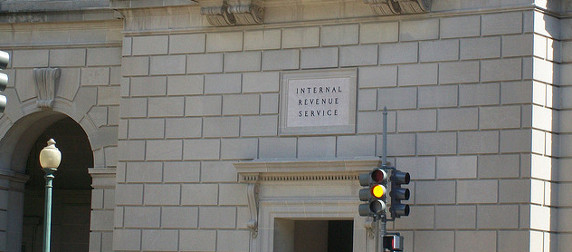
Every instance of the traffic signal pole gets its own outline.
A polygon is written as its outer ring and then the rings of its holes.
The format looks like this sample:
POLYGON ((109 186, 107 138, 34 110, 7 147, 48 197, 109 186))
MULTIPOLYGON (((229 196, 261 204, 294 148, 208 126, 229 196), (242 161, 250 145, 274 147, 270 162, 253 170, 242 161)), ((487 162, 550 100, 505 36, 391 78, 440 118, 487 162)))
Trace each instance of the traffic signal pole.
POLYGON ((375 252, 382 252, 388 251, 395 252, 403 251, 403 237, 398 233, 387 233, 387 221, 393 221, 397 218, 409 215, 409 205, 401 203, 402 200, 408 200, 410 193, 409 189, 400 187, 402 185, 409 184, 410 178, 409 173, 398 170, 387 161, 387 108, 384 107, 383 114, 383 129, 382 152, 382 167, 377 167, 367 173, 363 173, 358 176, 360 186, 362 186, 358 194, 360 199, 363 203, 358 206, 358 215, 366 217, 372 217, 375 227, 375 252))
POLYGON ((380 220, 378 224, 378 234, 376 237, 376 252, 384 252, 384 246, 379 246, 380 243, 383 243, 383 239, 387 232, 386 226, 387 220, 387 219, 384 213, 383 215, 379 216, 380 220))
POLYGON ((387 123, 387 107, 384 107, 383 114, 383 132, 382 137, 383 135, 382 150, 382 164, 383 166, 387 166, 387 123))
MULTIPOLYGON (((380 218, 377 229, 378 233, 376 236, 376 252, 384 252, 384 245, 381 246, 378 244, 383 243, 383 237, 386 235, 387 229, 386 230, 387 219, 384 212, 379 218, 380 218)), ((383 114, 383 131, 382 135, 383 139, 382 144, 382 166, 388 166, 387 159, 387 116, 388 112, 387 111, 387 107, 384 107, 383 114)))

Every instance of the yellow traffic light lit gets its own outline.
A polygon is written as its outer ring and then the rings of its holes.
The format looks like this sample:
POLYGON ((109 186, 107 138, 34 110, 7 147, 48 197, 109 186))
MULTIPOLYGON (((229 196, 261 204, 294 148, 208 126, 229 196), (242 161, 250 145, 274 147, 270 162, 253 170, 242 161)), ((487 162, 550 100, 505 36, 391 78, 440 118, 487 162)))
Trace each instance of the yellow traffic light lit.
POLYGON ((383 197, 384 196, 386 192, 386 188, 383 186, 378 184, 372 187, 371 192, 374 197, 378 198, 378 199, 383 197))
POLYGON ((359 181, 360 185, 366 187, 359 190, 359 199, 362 201, 366 201, 368 203, 360 204, 358 208, 358 212, 360 216, 380 216, 385 213, 386 207, 386 195, 388 192, 385 186, 387 184, 388 180, 387 172, 381 168, 377 168, 372 171, 368 173, 364 173, 359 175, 359 181))

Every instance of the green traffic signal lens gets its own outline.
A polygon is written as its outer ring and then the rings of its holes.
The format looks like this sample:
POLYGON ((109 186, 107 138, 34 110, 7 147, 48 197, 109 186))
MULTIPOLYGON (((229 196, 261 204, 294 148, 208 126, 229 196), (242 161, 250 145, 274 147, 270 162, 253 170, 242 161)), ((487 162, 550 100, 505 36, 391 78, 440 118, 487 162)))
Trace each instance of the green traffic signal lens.
POLYGON ((386 204, 381 200, 375 200, 371 202, 369 206, 370 207, 370 211, 378 215, 383 214, 386 208, 386 204))
POLYGON ((410 212, 410 206, 405 204, 395 204, 397 205, 392 205, 391 208, 392 216, 398 218, 401 216, 408 216, 410 212))

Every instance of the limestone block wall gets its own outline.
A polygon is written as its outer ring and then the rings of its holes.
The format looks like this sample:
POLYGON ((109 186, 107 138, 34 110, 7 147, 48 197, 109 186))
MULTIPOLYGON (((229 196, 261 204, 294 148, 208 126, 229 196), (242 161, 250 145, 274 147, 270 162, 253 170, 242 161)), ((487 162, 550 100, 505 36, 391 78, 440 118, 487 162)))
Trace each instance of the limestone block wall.
POLYGON ((278 22, 263 26, 247 26, 216 28, 168 29, 171 24, 183 25, 158 14, 154 22, 146 15, 127 21, 123 49, 115 221, 113 248, 119 251, 248 251, 250 236, 246 226, 249 216, 245 191, 247 186, 239 183, 232 163, 240 160, 263 159, 346 158, 381 155, 382 110, 386 105, 389 110, 388 152, 391 162, 412 174, 412 214, 390 225, 391 229, 404 232, 407 251, 550 251, 552 221, 550 194, 531 194, 531 189, 551 187, 551 177, 543 176, 546 166, 541 161, 551 160, 553 154, 545 148, 535 149, 552 138, 553 129, 534 116, 553 108, 549 101, 551 80, 532 74, 539 64, 553 64, 556 53, 537 55, 537 41, 554 42, 549 32, 534 32, 543 16, 531 10, 514 10, 503 12, 465 13, 461 15, 416 16, 329 20, 296 23, 278 22), (278 135, 280 75, 285 72, 342 69, 357 69, 358 79, 356 133, 347 135, 285 136, 278 135))
POLYGON ((95 167, 109 167, 115 165, 115 147, 110 145, 115 141, 113 132, 116 132, 118 113, 119 115, 118 99, 120 72, 119 61, 113 56, 120 52, 120 48, 89 48, 61 49, 16 49, 9 51, 12 55, 13 68, 8 70, 13 86, 9 86, 5 91, 10 104, 3 115, 4 119, 3 127, 7 129, 20 118, 35 110, 40 110, 36 106, 36 98, 33 69, 39 67, 57 67, 61 69, 61 76, 56 90, 55 107, 61 106, 63 111, 79 123, 85 128, 107 131, 112 134, 107 135, 102 133, 89 136, 94 150, 95 167), (68 108, 71 103, 73 108, 68 108))
POLYGON ((90 172, 92 179, 91 206, 90 231, 89 251, 112 251, 114 214, 115 204, 115 168, 110 168, 102 169, 92 168, 90 172))
POLYGON ((558 222, 557 229, 559 233, 557 237, 558 239, 558 250, 564 250, 570 246, 569 239, 571 232, 569 221, 572 209, 570 207, 570 185, 571 180, 570 176, 571 168, 570 163, 571 159, 570 146, 572 143, 570 140, 570 122, 571 118, 570 109, 571 108, 570 101, 570 85, 572 82, 571 74, 572 60, 571 42, 572 38, 572 31, 571 29, 572 19, 568 18, 564 18, 560 20, 561 33, 560 34, 561 48, 560 81, 559 85, 557 89, 560 95, 559 106, 559 125, 558 129, 560 133, 559 142, 555 144, 559 147, 559 166, 558 175, 556 180, 558 189, 556 202, 558 207, 558 222))
MULTIPOLYGON (((7 51, 12 58, 6 72, 9 76, 9 84, 3 94, 7 96, 8 105, 4 113, 0 115, 0 136, 2 152, 0 166, 0 174, 4 175, 0 189, 0 224, 0 251, 21 251, 24 185, 28 177, 24 176, 28 150, 15 149, 18 143, 29 141, 36 142, 28 136, 39 135, 50 123, 50 118, 68 116, 78 123, 88 135, 93 153, 92 190, 91 236, 90 245, 93 251, 110 251, 105 246, 110 246, 113 227, 114 190, 115 184, 102 182, 102 177, 111 176, 113 183, 117 156, 117 132, 119 116, 119 95, 121 75, 121 22, 111 20, 86 21, 83 16, 76 20, 77 16, 51 13, 45 15, 58 20, 64 19, 70 21, 63 23, 29 23, 15 19, 7 23, 1 23, 0 50, 7 51), (60 68, 61 73, 55 89, 53 108, 39 108, 36 104, 38 98, 34 76, 34 68, 60 68)), ((31 19, 38 17, 38 13, 26 15, 31 19)))

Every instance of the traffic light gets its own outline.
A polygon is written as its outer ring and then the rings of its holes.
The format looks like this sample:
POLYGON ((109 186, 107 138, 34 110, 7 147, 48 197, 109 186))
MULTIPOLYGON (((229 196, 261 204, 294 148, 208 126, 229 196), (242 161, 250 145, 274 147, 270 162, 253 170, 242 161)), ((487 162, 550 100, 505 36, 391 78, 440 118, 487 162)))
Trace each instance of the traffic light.
MULTIPOLYGON (((8 52, 0 51, 0 70, 5 70, 9 62, 9 56, 8 52)), ((0 92, 4 91, 8 84, 8 75, 5 73, 0 72, 0 92)), ((3 113, 5 109, 7 102, 6 96, 0 94, 0 113, 3 113)))
POLYGON ((402 216, 408 216, 410 211, 409 205, 401 203, 401 200, 408 200, 410 196, 410 191, 406 188, 401 188, 401 185, 405 184, 409 184, 410 180, 410 173, 404 172, 397 170, 393 170, 390 177, 391 185, 391 193, 390 191, 391 202, 390 211, 392 218, 398 218, 402 216))
POLYGON ((359 179, 360 185, 366 187, 359 190, 359 197, 361 201, 367 201, 367 203, 361 204, 359 205, 358 210, 360 216, 374 216, 378 217, 385 213, 386 203, 387 185, 388 180, 386 170, 379 168, 377 168, 372 171, 368 173, 360 174, 359 179))

